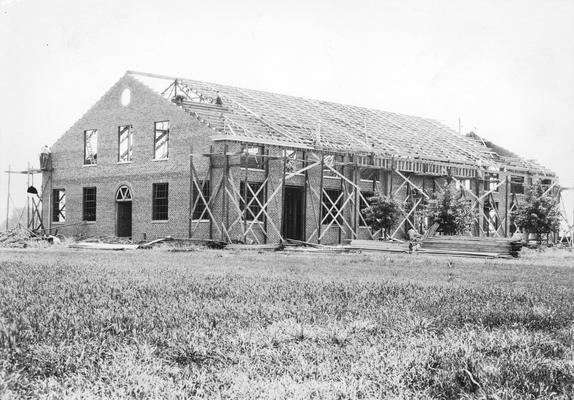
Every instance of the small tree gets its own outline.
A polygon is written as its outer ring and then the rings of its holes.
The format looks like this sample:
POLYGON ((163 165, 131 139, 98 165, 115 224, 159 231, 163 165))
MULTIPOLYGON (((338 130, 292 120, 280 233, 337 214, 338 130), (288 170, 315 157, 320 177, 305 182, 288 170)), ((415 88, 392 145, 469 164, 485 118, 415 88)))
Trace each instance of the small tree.
POLYGON ((374 231, 382 230, 383 236, 386 239, 391 229, 398 221, 402 213, 400 203, 393 198, 381 194, 367 199, 369 203, 368 207, 361 210, 361 211, 364 216, 365 221, 374 231))
POLYGON ((461 235, 470 231, 475 213, 472 209, 470 204, 462 198, 457 198, 457 196, 451 188, 446 188, 444 192, 440 193, 433 199, 429 200, 425 208, 425 214, 429 219, 430 224, 438 223, 440 231, 447 235, 461 235))
POLYGON ((524 202, 511 212, 511 216, 518 227, 524 230, 528 233, 536 233, 539 245, 542 241, 542 234, 554 232, 558 230, 560 223, 560 215, 558 199, 550 194, 544 194, 545 188, 539 179, 528 190, 524 202))

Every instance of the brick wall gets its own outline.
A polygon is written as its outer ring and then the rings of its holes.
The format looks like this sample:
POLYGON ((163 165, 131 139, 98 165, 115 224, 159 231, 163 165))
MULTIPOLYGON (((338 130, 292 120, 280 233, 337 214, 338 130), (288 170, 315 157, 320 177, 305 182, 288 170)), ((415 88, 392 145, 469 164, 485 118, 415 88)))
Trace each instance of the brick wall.
MULTIPOLYGON (((61 188, 66 190, 66 219, 64 223, 49 222, 52 228, 63 234, 112 235, 116 233, 116 206, 115 195, 118 188, 124 184, 131 189, 133 198, 132 231, 134 239, 151 239, 162 236, 188 237, 189 202, 190 192, 189 156, 192 145, 194 153, 208 152, 213 132, 175 105, 169 102, 138 81, 125 75, 78 121, 52 146, 52 160, 53 170, 49 189, 44 192, 45 205, 50 205, 51 189, 61 188), (165 222, 152 222, 152 183, 169 183, 169 219, 165 222), (154 161, 154 121, 170 121, 169 146, 169 156, 167 160, 154 161), (133 125, 133 160, 129 163, 118 163, 118 129, 119 125, 133 125), (97 218, 95 222, 82 224, 82 187, 97 187, 97 218), (88 129, 98 129, 98 156, 97 165, 84 166, 84 131, 88 129), (120 101, 122 93, 128 87, 131 92, 131 102, 124 107, 120 101)), ((203 174, 209 167, 208 157, 196 157, 194 163, 199 174, 203 174)), ((51 221, 51 205, 44 208, 44 221, 51 221)), ((44 180, 49 181, 49 173, 45 173, 44 180)))
MULTIPOLYGON (((192 220, 192 237, 242 241, 249 243, 278 242, 283 230, 283 192, 281 188, 283 177, 283 148, 276 146, 265 146, 265 170, 246 169, 243 164, 242 143, 227 141, 211 142, 211 136, 215 133, 178 107, 161 97, 138 81, 126 75, 121 79, 78 121, 52 146, 53 173, 44 173, 44 182, 49 182, 44 193, 44 224, 63 234, 93 236, 116 234, 117 211, 116 192, 121 185, 129 187, 132 193, 132 235, 135 240, 150 239, 164 236, 185 237, 189 236, 190 194, 190 152, 193 153, 193 163, 199 180, 209 179, 213 198, 212 212, 216 220, 196 222, 192 220), (268 217, 255 224, 246 223, 253 228, 247 233, 239 209, 239 200, 233 192, 239 189, 242 181, 262 184, 267 178, 264 200, 270 199, 267 209, 268 217), (169 183, 169 217, 167 221, 152 221, 152 183, 169 183), (169 156, 167 160, 154 160, 154 121, 170 121, 169 156), (133 125, 133 160, 128 163, 118 163, 118 128, 122 125, 133 125), (97 187, 97 218, 95 222, 82 222, 82 191, 83 187, 97 187), (84 166, 84 130, 98 129, 98 165, 84 166), (62 223, 51 223, 51 201, 52 189, 66 189, 66 221, 62 223), (127 87, 131 93, 131 102, 124 107, 119 100, 127 87), (232 178, 229 183, 222 180, 226 176, 232 178), (211 158, 204 153, 216 154, 211 158), (223 155, 227 151, 227 160, 223 155)), ((335 224, 319 224, 321 216, 321 165, 306 170, 307 181, 303 175, 291 177, 285 184, 291 186, 305 187, 305 239, 318 242, 319 229, 322 244, 334 244, 353 238, 352 229, 356 229, 359 238, 370 238, 368 227, 359 227, 357 211, 349 201, 342 212, 347 223, 341 229, 335 224)), ((411 189, 397 173, 380 169, 372 181, 364 181, 355 176, 355 167, 349 164, 341 170, 347 181, 338 177, 323 176, 322 188, 341 190, 345 193, 343 203, 353 188, 349 181, 356 181, 362 191, 389 194, 400 200, 405 199, 411 189)), ((504 182, 492 196, 499 205, 500 222, 505 231, 509 231, 509 217, 506 211, 511 205, 512 195, 506 182, 507 176, 518 174, 501 172, 499 176, 504 182)), ((447 183, 447 179, 408 173, 403 173, 416 185, 430 192, 447 183)), ((484 181, 472 178, 470 190, 476 195, 484 193, 484 181)), ((483 201, 479 205, 481 224, 484 220, 483 201)), ((308 163, 315 161, 312 152, 306 152, 308 163)), ((344 161, 351 164, 355 159, 347 155, 344 161)), ((398 233, 405 235, 404 225, 398 233)), ((528 179, 527 173, 521 175, 528 179)))

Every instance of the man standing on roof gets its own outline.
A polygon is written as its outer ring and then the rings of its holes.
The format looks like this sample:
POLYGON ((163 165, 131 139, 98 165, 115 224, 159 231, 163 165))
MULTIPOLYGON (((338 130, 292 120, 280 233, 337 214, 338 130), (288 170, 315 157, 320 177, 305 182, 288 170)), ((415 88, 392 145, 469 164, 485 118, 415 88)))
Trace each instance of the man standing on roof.
POLYGON ((221 97, 219 91, 217 91, 217 96, 215 102, 216 105, 218 105, 222 106, 223 104, 222 98, 221 97))

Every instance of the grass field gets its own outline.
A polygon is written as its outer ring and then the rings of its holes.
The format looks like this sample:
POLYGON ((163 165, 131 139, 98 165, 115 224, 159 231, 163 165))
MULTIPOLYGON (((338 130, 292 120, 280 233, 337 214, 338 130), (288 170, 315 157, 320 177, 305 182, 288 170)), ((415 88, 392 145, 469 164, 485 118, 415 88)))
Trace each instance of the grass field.
POLYGON ((572 399, 574 391, 574 253, 555 251, 527 254, 517 260, 451 259, 431 256, 371 254, 319 255, 202 250, 183 254, 157 250, 122 252, 51 250, 0 251, 0 398, 234 398, 365 399, 369 398, 442 399, 528 399, 533 398, 572 399))

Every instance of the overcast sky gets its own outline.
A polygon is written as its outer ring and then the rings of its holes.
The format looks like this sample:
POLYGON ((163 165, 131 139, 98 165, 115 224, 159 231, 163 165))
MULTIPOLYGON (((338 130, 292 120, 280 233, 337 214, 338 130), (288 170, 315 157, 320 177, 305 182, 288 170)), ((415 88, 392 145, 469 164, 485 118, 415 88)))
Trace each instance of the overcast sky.
MULTIPOLYGON (((0 168, 25 169, 28 160, 38 167, 37 155, 42 144, 52 144, 127 71, 131 69, 320 99, 435 118, 458 130, 458 118, 462 119, 463 131, 474 130, 480 135, 527 158, 535 159, 557 172, 563 185, 574 186, 574 0, 386 1, 333 1, 321 0, 291 1, 214 1, 0 0, 0 168)), ((6 173, 0 177, 0 221, 5 213, 6 173)), ((23 204, 23 190, 13 191, 16 201, 23 204)))

